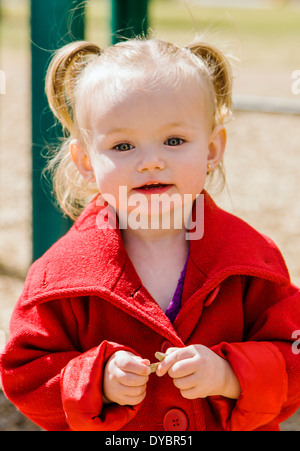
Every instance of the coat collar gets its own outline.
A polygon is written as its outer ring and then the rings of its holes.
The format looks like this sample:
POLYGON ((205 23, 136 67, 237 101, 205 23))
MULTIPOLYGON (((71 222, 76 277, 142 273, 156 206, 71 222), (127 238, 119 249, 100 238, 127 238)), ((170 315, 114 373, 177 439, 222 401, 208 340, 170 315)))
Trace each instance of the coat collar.
MULTIPOLYGON (((155 329, 164 330, 165 337, 180 347, 181 342, 171 323, 143 285, 126 252, 118 225, 114 223, 114 216, 110 210, 99 205, 99 198, 95 198, 85 210, 67 234, 56 243, 37 261, 33 265, 27 277, 22 298, 27 306, 55 298, 90 295, 100 296, 155 329), (107 227, 108 223, 114 226, 107 227)), ((190 257, 188 263, 182 298, 182 313, 196 307, 200 311, 193 316, 197 319, 200 315, 205 298, 226 278, 235 274, 260 277, 281 284, 289 284, 289 274, 280 253, 270 239, 260 234, 240 219, 218 208, 209 195, 204 190, 204 234, 201 240, 190 240, 190 257)))
POLYGON ((245 275, 263 278, 282 285, 290 284, 290 278, 287 267, 281 254, 277 247, 270 238, 258 232, 248 224, 239 218, 219 208, 208 194, 204 190, 204 233, 201 240, 191 241, 190 258, 188 266, 185 288, 183 295, 183 301, 187 300, 201 285, 203 292, 209 293, 215 286, 231 275, 245 275))

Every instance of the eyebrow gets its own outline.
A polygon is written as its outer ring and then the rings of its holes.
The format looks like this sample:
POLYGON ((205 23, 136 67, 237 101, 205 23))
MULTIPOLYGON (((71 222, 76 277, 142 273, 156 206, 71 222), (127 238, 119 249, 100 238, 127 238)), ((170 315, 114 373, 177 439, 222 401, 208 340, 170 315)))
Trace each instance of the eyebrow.
POLYGON ((132 129, 124 128, 115 128, 117 129, 112 129, 107 132, 106 135, 116 134, 121 133, 132 133, 133 131, 132 129))
MULTIPOLYGON (((165 132, 163 131, 173 128, 186 128, 186 127, 190 128, 194 128, 194 127, 187 123, 183 123, 175 122, 173 123, 167 124, 163 126, 160 130, 161 132, 165 132)), ((119 128, 112 129, 107 132, 106 135, 121 134, 129 134, 134 132, 134 130, 132 129, 119 127, 119 128)))
POLYGON ((176 128, 194 128, 191 124, 183 122, 184 123, 175 122, 177 123, 171 123, 164 126, 163 126, 161 130, 163 131, 167 129, 176 128))

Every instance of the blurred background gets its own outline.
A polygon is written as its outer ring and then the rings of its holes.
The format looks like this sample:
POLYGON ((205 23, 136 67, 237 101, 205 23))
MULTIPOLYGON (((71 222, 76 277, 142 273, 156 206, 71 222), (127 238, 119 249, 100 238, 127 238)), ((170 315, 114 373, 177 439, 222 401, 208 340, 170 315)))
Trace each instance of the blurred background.
MULTIPOLYGON (((234 118, 228 125, 229 140, 225 162, 227 185, 223 192, 218 194, 211 187, 211 192, 219 205, 242 218, 274 240, 280 248, 289 268, 292 280, 300 286, 300 193, 300 60, 300 0, 185 0, 149 0, 149 25, 153 36, 184 46, 198 35, 204 35, 204 39, 221 47, 226 52, 234 56, 234 97, 235 105, 234 118)), ((22 289, 25 277, 32 260, 32 207, 31 156, 32 146, 31 123, 31 65, 30 0, 0 0, 1 9, 0 28, 0 281, 0 350, 8 337, 9 318, 22 289)), ((111 0, 91 0, 86 3, 86 38, 104 47, 111 44, 111 0)), ((23 416, 5 399, 0 389, 0 430, 40 430, 23 416)), ((300 417, 299 412, 281 426, 283 431, 300 430, 300 417)))

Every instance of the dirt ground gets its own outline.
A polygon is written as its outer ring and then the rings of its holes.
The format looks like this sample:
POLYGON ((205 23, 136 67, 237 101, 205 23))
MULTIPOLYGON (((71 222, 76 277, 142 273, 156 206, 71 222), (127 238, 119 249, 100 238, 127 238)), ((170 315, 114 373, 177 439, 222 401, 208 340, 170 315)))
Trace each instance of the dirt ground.
MULTIPOLYGON (((234 120, 228 125, 229 139, 225 165, 227 172, 227 187, 222 194, 214 197, 219 205, 240 216, 262 232, 270 236, 279 246, 285 258, 294 282, 300 285, 300 210, 299 203, 300 181, 299 175, 300 161, 300 123, 299 116, 289 116, 253 113, 236 112, 234 120)), ((0 196, 0 306, 0 350, 7 338, 9 319, 15 303, 21 292, 25 276, 30 264, 31 254, 31 229, 30 225, 31 211, 30 154, 30 105, 29 60, 28 55, 19 55, 14 58, 3 53, 1 67, 7 75, 7 94, 1 96, 0 196)), ((40 430, 36 426, 24 418, 6 399, 0 390, 0 431, 40 430)), ((282 431, 300 431, 300 412, 282 425, 282 431)))

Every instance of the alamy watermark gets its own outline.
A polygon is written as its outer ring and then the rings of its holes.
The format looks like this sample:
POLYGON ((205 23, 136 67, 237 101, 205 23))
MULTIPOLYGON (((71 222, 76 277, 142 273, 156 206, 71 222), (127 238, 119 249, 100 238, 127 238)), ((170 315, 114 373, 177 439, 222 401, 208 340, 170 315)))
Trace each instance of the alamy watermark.
POLYGON ((6 342, 5 332, 2 330, 0 330, 0 353, 5 346, 6 342))
POLYGON ((137 193, 133 194, 128 197, 128 191, 126 186, 119 186, 118 200, 111 194, 103 194, 97 198, 97 206, 102 207, 97 216, 96 222, 99 229, 125 229, 129 228, 133 230, 141 229, 145 230, 149 229, 154 230, 163 229, 165 230, 186 228, 186 240, 198 240, 202 238, 204 234, 204 194, 199 194, 195 200, 191 194, 186 194, 182 197, 178 192, 171 195, 164 193, 147 196, 141 193, 137 193))
POLYGON ((6 94, 6 73, 4 71, 0 70, 0 95, 2 95, 6 94))
POLYGON ((295 95, 299 95, 300 93, 300 70, 295 70, 292 74, 292 79, 295 80, 292 84, 292 93, 295 95))
POLYGON ((293 354, 298 355, 300 354, 300 330, 295 330, 297 331, 294 331, 291 338, 294 340, 295 340, 292 345, 292 350, 293 354))

